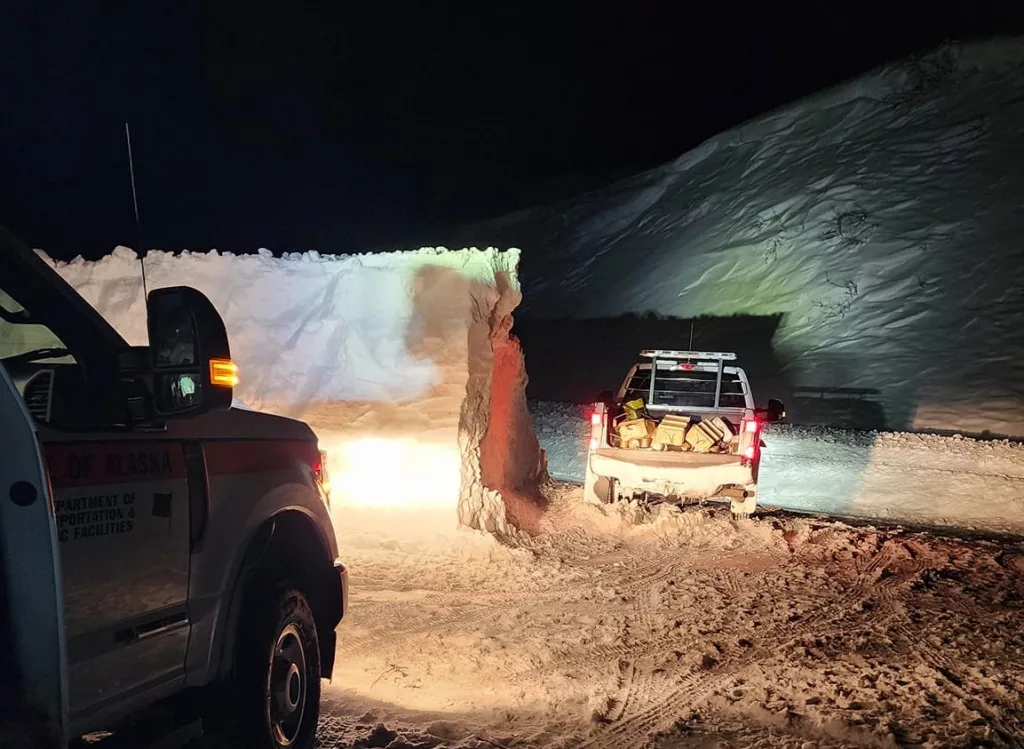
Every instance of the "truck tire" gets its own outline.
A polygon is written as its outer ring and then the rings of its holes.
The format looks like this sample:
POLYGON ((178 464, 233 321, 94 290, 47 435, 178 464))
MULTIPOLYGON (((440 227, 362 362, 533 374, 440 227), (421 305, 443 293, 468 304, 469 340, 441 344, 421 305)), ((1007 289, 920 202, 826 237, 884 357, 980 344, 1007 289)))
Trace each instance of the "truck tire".
POLYGON ((595 491, 598 498, 601 504, 613 504, 618 500, 617 482, 615 478, 599 477, 596 482, 595 491))
POLYGON ((599 506, 606 504, 613 503, 617 500, 616 479, 594 474, 590 467, 589 458, 584 477, 583 496, 584 502, 599 506))
POLYGON ((254 749, 307 749, 312 746, 318 724, 320 696, 320 657, 318 636, 311 608, 302 592, 292 587, 272 585, 254 585, 240 617, 233 673, 232 733, 242 740, 241 746, 254 749))

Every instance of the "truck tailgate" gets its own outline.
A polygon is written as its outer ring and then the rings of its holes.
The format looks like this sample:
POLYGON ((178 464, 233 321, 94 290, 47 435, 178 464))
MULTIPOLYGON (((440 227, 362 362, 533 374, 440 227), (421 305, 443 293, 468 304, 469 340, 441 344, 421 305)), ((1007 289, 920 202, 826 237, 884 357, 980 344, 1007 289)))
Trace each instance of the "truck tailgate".
POLYGON ((714 497, 723 487, 732 486, 753 487, 755 479, 751 466, 741 460, 741 456, 733 454, 717 454, 602 448, 594 451, 589 457, 591 470, 597 475, 615 479, 621 487, 659 494, 694 497, 714 497))
POLYGON ((596 450, 594 454, 600 458, 624 462, 634 465, 657 468, 662 467, 677 467, 696 468, 734 464, 739 465, 741 461, 740 455, 670 451, 636 450, 609 448, 601 448, 596 450))

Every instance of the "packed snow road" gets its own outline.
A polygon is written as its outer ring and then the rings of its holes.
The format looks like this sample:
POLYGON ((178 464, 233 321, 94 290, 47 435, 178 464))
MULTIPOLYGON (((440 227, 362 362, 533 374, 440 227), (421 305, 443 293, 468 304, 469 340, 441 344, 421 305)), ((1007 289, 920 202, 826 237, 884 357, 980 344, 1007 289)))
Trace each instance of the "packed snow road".
POLYGON ((767 515, 736 526, 723 511, 662 508, 652 514, 630 506, 601 510, 580 505, 577 486, 553 485, 548 534, 508 547, 484 535, 443 533, 425 517, 360 515, 345 509, 339 526, 353 574, 351 611, 340 630, 335 679, 326 689, 319 746, 619 748, 653 746, 789 747, 1013 745, 1024 732, 1024 610, 1024 546, 1006 541, 963 541, 767 515))

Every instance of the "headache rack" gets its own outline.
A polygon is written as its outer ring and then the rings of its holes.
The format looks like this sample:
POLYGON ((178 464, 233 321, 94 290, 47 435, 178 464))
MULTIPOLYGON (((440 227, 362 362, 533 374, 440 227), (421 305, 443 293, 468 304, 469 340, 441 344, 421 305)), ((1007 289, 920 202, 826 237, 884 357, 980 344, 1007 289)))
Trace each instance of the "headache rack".
MULTIPOLYGON (((668 404, 658 403, 655 396, 658 365, 659 360, 685 361, 689 364, 679 364, 679 370, 697 370, 697 365, 689 362, 705 362, 711 364, 717 363, 717 372, 713 403, 702 407, 717 409, 721 407, 723 374, 725 361, 735 361, 737 357, 735 353, 729 352, 719 352, 653 349, 645 349, 640 352, 641 356, 652 360, 648 387, 647 400, 648 407, 654 407, 671 408, 668 404)), ((703 371, 708 371, 705 367, 703 371)))
POLYGON ((645 349, 640 352, 640 356, 656 359, 669 359, 678 360, 683 359, 713 361, 734 361, 737 357, 735 353, 729 352, 715 352, 649 349, 645 349))

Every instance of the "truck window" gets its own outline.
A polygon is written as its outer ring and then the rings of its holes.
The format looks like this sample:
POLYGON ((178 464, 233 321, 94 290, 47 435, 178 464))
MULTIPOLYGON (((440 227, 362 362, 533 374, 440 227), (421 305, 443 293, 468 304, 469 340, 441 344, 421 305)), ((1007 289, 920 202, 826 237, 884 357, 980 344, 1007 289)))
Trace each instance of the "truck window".
POLYGON ((8 279, 0 280, 0 365, 6 369, 33 417, 37 422, 59 425, 81 426, 94 417, 95 399, 90 396, 82 369, 66 343, 50 326, 35 317, 33 303, 40 300, 28 298, 8 279))
MULTIPOLYGON (((717 372, 690 370, 672 370, 659 368, 656 373, 653 402, 650 397, 651 371, 650 367, 643 369, 637 369, 627 386, 625 393, 625 400, 641 398, 650 406, 663 406, 701 408, 714 408, 717 372)), ((743 383, 736 373, 723 372, 719 408, 743 409, 746 405, 743 383)))
MULTIPOLYGON (((0 361, 25 354, 31 351, 47 349, 66 349, 65 344, 50 328, 34 321, 29 312, 4 289, 0 287, 0 361)), ((63 357, 62 361, 69 364, 74 359, 70 357, 63 357)))

